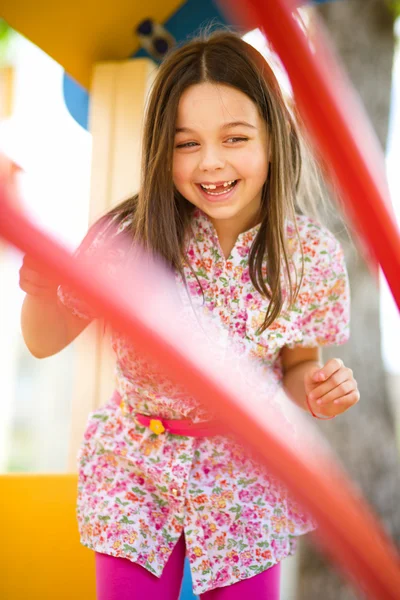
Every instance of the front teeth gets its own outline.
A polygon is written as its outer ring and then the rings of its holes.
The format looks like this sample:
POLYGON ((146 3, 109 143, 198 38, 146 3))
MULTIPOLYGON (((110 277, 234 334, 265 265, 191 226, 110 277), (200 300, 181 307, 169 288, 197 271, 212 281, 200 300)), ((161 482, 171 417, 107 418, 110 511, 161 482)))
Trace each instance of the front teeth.
MULTIPOLYGON (((212 184, 208 185, 202 184, 200 184, 203 189, 210 190, 214 190, 218 187, 216 185, 212 184)), ((223 187, 228 187, 228 186, 233 184, 236 180, 232 180, 232 181, 225 182, 223 183, 223 187)))

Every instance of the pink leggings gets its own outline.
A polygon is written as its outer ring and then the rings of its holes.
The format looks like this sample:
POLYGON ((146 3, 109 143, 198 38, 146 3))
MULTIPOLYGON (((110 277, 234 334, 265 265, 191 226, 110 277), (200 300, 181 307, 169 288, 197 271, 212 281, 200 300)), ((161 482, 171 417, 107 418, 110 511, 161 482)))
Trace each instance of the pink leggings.
MULTIPOLYGON (((183 535, 176 545, 164 569, 161 577, 157 578, 144 568, 126 559, 113 557, 105 554, 95 553, 96 573, 97 600, 136 600, 145 598, 149 600, 178 600, 183 576, 184 560, 186 551, 183 535)), ((200 595, 201 600, 243 600, 243 598, 256 598, 260 600, 279 600, 280 574, 280 564, 278 563, 262 573, 229 586, 215 589, 200 595)))

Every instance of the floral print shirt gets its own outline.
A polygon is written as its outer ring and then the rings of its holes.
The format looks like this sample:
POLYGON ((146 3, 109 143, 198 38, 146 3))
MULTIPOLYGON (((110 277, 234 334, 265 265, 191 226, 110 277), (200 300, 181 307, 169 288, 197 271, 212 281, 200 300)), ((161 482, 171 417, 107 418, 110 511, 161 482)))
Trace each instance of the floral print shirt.
MULTIPOLYGON (((89 415, 83 443, 79 452, 78 521, 82 543, 95 551, 128 559, 141 565, 159 577, 177 541, 184 533, 195 595, 229 585, 262 572, 295 552, 296 537, 315 529, 316 523, 290 496, 282 483, 251 458, 239 444, 228 436, 201 438, 175 436, 168 433, 157 435, 137 422, 134 414, 138 412, 173 419, 208 420, 209 414, 197 402, 160 375, 121 334, 114 334, 112 342, 116 355, 116 387, 123 402, 113 400, 89 415)), ((237 350, 263 365, 280 384, 282 377, 280 351, 283 346, 318 346, 344 343, 349 337, 349 286, 341 246, 329 231, 304 215, 296 217, 303 251, 302 257, 293 223, 287 223, 288 248, 298 269, 304 264, 303 282, 295 306, 289 311, 284 311, 266 331, 258 335, 257 329, 264 319, 269 302, 254 289, 249 276, 248 255, 260 225, 240 234, 229 257, 225 259, 212 223, 202 211, 195 209, 187 236, 187 258, 193 270, 185 266, 186 289, 180 277, 176 277, 182 296, 189 294, 194 310, 208 313, 218 322, 222 337, 233 341, 237 350)), ((92 317, 89 309, 69 290, 60 287, 58 296, 74 313, 84 318, 92 317)), ((102 243, 100 233, 85 251, 102 243)))

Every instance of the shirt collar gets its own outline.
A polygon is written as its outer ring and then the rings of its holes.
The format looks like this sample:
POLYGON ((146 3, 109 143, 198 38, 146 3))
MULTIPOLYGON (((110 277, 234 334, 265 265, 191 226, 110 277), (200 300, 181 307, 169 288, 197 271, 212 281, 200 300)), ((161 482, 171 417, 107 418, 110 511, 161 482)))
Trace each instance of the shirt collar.
MULTIPOLYGON (((200 209, 196 207, 193 213, 192 218, 192 228, 194 233, 203 233, 209 236, 214 239, 218 237, 216 230, 209 216, 200 209)), ((260 222, 258 224, 249 229, 244 232, 240 233, 237 239, 237 242, 241 242, 244 237, 248 243, 253 241, 260 227, 260 222)))

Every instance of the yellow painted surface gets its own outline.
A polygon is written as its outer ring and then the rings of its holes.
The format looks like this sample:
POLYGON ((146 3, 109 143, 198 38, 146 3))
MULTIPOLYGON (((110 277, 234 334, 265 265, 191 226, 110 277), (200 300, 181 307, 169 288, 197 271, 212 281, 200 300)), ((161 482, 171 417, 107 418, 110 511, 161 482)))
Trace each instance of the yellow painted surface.
POLYGON ((1 534, 0 553, 1 576, 0 581, 0 599, 5 600, 84 600, 95 600, 94 553, 80 544, 75 513, 77 477, 73 474, 47 475, 18 475, 0 475, 0 496, 2 500, 2 509, 0 513, 0 530, 1 534))
POLYGON ((135 31, 138 24, 146 18, 151 18, 162 24, 184 4, 184 0, 147 0, 143 2, 128 0, 70 0, 66 2, 56 2, 48 0, 1 0, 0 17, 5 19, 11 26, 41 48, 63 66, 67 72, 85 87, 89 88, 93 63, 105 60, 121 60, 129 58, 139 47, 135 31))

